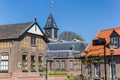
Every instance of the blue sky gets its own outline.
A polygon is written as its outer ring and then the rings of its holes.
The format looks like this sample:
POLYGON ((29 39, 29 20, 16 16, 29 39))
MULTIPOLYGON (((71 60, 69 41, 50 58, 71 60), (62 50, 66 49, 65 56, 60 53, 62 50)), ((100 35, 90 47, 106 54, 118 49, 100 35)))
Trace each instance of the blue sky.
MULTIPOLYGON (((95 36, 100 30, 112 28, 120 26, 120 0, 54 0, 54 2, 52 12, 57 24, 60 33, 64 31, 71 31, 75 32, 80 35, 84 38, 86 42, 90 43, 95 36)), ((7 24, 20 23, 25 22, 34 21, 34 18, 37 17, 37 20, 39 24, 41 27, 42 28, 44 27, 48 16, 50 12, 50 0, 0 0, 0 25, 7 24)))

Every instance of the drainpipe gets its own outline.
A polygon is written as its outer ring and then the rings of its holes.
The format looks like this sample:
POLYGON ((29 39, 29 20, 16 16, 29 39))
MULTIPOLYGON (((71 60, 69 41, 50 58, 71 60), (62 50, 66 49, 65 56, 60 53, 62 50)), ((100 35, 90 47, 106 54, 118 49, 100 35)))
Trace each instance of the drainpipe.
POLYGON ((12 40, 12 54, 11 52, 12 58, 12 73, 14 69, 14 40, 12 40))

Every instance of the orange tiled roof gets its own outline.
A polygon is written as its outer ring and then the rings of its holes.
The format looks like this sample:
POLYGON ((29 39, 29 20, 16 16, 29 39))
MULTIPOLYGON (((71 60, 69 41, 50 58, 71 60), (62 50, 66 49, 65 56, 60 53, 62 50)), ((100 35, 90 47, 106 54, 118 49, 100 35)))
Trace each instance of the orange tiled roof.
MULTIPOLYGON (((113 29, 102 30, 98 33, 94 39, 103 38, 105 38, 106 42, 107 45, 110 41, 110 36, 114 30, 119 36, 120 34, 120 28, 111 28, 113 29)), ((92 55, 90 54, 95 55, 97 54, 104 55, 104 47, 102 46, 93 46, 92 43, 93 42, 91 42, 86 50, 86 51, 90 52, 87 54, 92 55)), ((114 55, 120 55, 120 49, 115 49, 114 51, 114 55)), ((106 47, 106 55, 110 55, 110 51, 109 48, 106 47)))

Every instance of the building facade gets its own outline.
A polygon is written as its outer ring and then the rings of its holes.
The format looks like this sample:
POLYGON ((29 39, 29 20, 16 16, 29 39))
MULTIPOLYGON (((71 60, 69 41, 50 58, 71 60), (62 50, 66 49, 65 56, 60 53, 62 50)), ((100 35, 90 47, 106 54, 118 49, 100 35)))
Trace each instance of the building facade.
MULTIPOLYGON (((104 49, 103 45, 93 46, 93 43, 90 43, 87 49, 85 50, 87 50, 89 55, 96 55, 98 54, 103 57, 103 59, 105 58, 104 54, 104 50, 105 50, 106 56, 106 73, 107 79, 109 79, 110 80, 112 77, 112 73, 113 75, 113 78, 118 77, 120 76, 120 69, 119 71, 120 65, 120 28, 111 28, 113 29, 102 30, 97 34, 94 40, 98 39, 99 38, 104 38, 106 40, 105 49, 104 49), (114 50, 115 51, 111 52, 109 46, 108 48, 109 44, 110 43, 114 43, 115 47, 114 46, 114 50), (112 59, 112 54, 110 53, 113 53, 113 62, 112 59), (112 68, 113 69, 113 73, 112 72, 112 68)), ((105 72, 104 63, 100 64, 102 63, 95 63, 93 64, 89 64, 87 69, 87 73, 90 78, 104 78, 105 76, 105 72)), ((83 64, 82 74, 85 74, 85 67, 83 64)))
POLYGON ((50 43, 47 44, 48 49, 47 47, 48 64, 48 70, 51 71, 73 71, 71 72, 76 71, 78 71, 80 74, 80 67, 81 67, 80 65, 76 65, 75 62, 75 58, 73 57, 77 56, 75 55, 80 56, 82 51, 86 48, 87 45, 88 44, 83 41, 80 41, 75 39, 71 41, 69 41, 59 40, 58 37, 59 31, 57 30, 59 30, 56 23, 54 18, 51 12, 50 15, 48 17, 45 27, 44 26, 45 33, 49 39, 50 43))
POLYGON ((0 28, 0 80, 44 80, 42 76, 41 77, 42 72, 41 71, 44 65, 44 61, 46 53, 46 44, 48 41, 45 35, 40 27, 36 21, 34 22, 29 22, 17 24, 1 25, 0 28))
POLYGON ((49 63, 48 62, 49 66, 49 70, 52 71, 69 71, 73 72, 75 71, 79 73, 80 73, 81 69, 81 65, 76 63, 75 57, 80 56, 81 56, 81 54, 86 47, 87 45, 85 42, 77 40, 69 41, 65 41, 61 40, 63 41, 52 43, 48 43, 48 48, 47 52, 49 63))

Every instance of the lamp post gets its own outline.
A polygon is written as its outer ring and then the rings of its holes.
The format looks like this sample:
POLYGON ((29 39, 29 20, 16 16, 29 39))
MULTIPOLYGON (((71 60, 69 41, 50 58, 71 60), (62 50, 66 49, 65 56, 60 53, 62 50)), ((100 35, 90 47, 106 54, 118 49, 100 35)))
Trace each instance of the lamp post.
POLYGON ((47 80, 48 75, 47 77, 48 73, 47 75, 48 72, 47 63, 48 62, 46 58, 46 80, 47 80))
POLYGON ((105 49, 106 45, 106 41, 105 38, 99 38, 95 40, 93 40, 93 46, 98 46, 103 45, 104 47, 104 68, 105 70, 104 69, 105 73, 105 80, 107 80, 107 76, 106 67, 106 47, 105 49))
POLYGON ((48 74, 47 62, 47 56, 46 58, 46 75, 45 80, 47 80, 47 74, 48 76, 47 72, 48 74))
POLYGON ((111 54, 111 70, 112 76, 112 80, 114 80, 113 67, 113 54, 115 46, 112 42, 111 44, 110 42, 109 47, 111 54))

